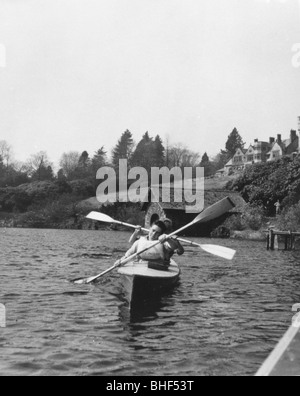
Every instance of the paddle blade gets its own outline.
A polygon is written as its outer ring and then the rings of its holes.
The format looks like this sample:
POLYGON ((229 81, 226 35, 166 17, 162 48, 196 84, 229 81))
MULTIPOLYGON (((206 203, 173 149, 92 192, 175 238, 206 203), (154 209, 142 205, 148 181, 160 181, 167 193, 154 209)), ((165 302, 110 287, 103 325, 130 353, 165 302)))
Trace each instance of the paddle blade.
POLYGON ((86 218, 96 221, 107 223, 114 223, 115 221, 114 219, 104 214, 97 212, 91 212, 86 218))
POLYGON ((86 280, 84 279, 79 279, 71 281, 71 282, 75 284, 80 285, 86 284, 86 280))
POLYGON ((235 205, 229 197, 227 197, 212 205, 205 209, 194 219, 193 223, 195 224, 201 222, 207 222, 215 219, 218 218, 234 208, 236 206, 235 205))
POLYGON ((202 245, 203 244, 200 245, 203 250, 211 254, 218 256, 227 260, 232 260, 234 257, 236 253, 236 251, 232 249, 221 246, 215 245, 202 245))

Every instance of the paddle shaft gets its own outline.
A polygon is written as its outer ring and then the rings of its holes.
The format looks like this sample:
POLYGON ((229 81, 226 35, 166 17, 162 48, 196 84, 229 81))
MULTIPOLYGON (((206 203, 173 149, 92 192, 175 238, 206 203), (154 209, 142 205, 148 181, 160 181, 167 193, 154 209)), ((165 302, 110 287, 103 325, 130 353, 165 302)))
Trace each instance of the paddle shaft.
MULTIPOLYGON (((132 224, 125 223, 117 220, 111 219, 111 223, 113 223, 117 224, 138 230, 139 229, 144 232, 147 233, 149 233, 149 229, 144 228, 142 227, 136 226, 132 224)), ((184 243, 191 246, 197 247, 201 247, 201 245, 196 243, 189 240, 183 239, 179 237, 175 237, 172 239, 175 239, 180 242, 184 243)))

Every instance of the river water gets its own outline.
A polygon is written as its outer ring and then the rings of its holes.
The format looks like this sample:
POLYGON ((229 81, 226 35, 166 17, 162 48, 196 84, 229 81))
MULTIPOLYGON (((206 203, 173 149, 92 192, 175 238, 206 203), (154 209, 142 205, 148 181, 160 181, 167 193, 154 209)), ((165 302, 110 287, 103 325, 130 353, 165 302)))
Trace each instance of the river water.
POLYGON ((176 261, 181 264, 182 274, 180 283, 171 293, 131 314, 123 298, 119 276, 115 273, 108 275, 97 285, 76 286, 68 281, 83 276, 95 275, 112 265, 126 250, 129 233, 119 232, 47 230, 0 229, 0 302, 6 306, 6 328, 0 328, 0 375, 147 375, 253 375, 290 325, 293 317, 292 305, 300 302, 300 257, 290 252, 267 252, 264 244, 255 242, 240 242, 229 240, 201 240, 201 243, 215 243, 238 249, 234 260, 230 262, 189 247, 185 255, 176 261))

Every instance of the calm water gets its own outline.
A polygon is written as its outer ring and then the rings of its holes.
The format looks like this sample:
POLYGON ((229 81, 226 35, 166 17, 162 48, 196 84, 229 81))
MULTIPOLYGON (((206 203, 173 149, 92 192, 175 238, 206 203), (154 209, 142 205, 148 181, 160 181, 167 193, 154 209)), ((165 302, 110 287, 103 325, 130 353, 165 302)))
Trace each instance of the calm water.
POLYGON ((30 230, 0 229, 0 303, 5 304, 7 311, 7 328, 0 330, 0 375, 236 375, 253 375, 291 323, 293 304, 300 303, 300 259, 291 253, 266 252, 264 244, 254 242, 212 241, 201 240, 202 243, 215 243, 237 248, 238 252, 233 262, 228 262, 193 248, 188 248, 186 256, 176 261, 181 264, 182 272, 181 282, 173 292, 154 304, 130 315, 126 303, 122 300, 120 280, 117 274, 109 275, 96 286, 76 286, 67 281, 77 277, 96 274, 109 267, 126 251, 129 234, 116 232, 30 230))

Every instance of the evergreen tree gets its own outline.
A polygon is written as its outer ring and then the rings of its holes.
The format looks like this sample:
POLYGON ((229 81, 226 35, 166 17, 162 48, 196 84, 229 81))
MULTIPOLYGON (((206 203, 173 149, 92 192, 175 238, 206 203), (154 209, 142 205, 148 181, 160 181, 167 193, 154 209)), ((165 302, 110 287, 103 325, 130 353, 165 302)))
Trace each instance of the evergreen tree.
POLYGON ((108 163, 107 158, 107 153, 105 150, 104 146, 102 146, 95 154, 92 160, 92 164, 91 168, 92 168, 93 177, 95 176, 98 170, 99 169, 105 166, 107 166, 108 163))
POLYGON ((118 170, 119 166, 119 160, 122 159, 127 159, 130 165, 130 162, 134 143, 132 135, 130 131, 126 130, 122 135, 117 144, 113 150, 112 155, 112 163, 115 169, 118 170))
POLYGON ((155 166, 160 167, 160 168, 164 166, 166 162, 165 153, 165 149, 163 145, 163 143, 159 135, 157 135, 154 142, 154 162, 155 166))
POLYGON ((202 158, 200 165, 200 167, 204 167, 205 177, 208 177, 214 175, 216 171, 216 167, 214 163, 210 161, 209 156, 205 153, 202 158))
POLYGON ((88 152, 86 151, 84 151, 81 155, 78 161, 78 165, 75 171, 75 173, 74 177, 77 179, 84 179, 90 176, 91 174, 91 163, 88 152))
POLYGON ((205 168, 210 162, 209 158, 206 152, 205 153, 202 158, 200 165, 200 167, 204 167, 205 168))
POLYGON ((46 166, 44 166, 43 164, 33 173, 32 177, 32 181, 53 181, 54 179, 54 175, 52 167, 50 165, 46 166))
POLYGON ((145 168, 150 174, 151 167, 155 166, 154 161, 155 156, 154 151, 154 142, 152 138, 151 139, 148 132, 146 132, 143 137, 141 141, 138 144, 132 156, 132 165, 134 166, 141 167, 145 168))
POLYGON ((89 157, 89 155, 87 151, 84 151, 81 155, 79 159, 79 165, 83 167, 83 168, 87 168, 88 167, 90 162, 89 157))
POLYGON ((245 145, 242 138, 237 129, 238 128, 234 128, 230 135, 229 134, 228 139, 226 145, 226 151, 228 155, 229 158, 233 157, 237 150, 239 148, 243 149, 245 145))

